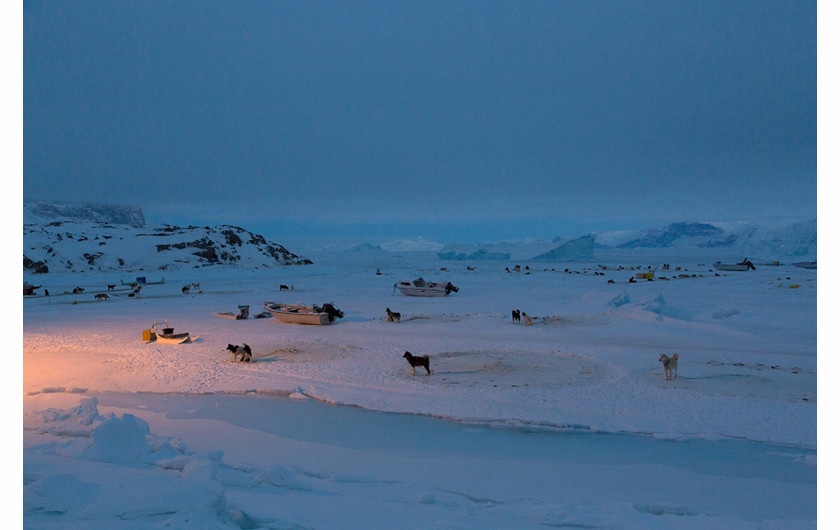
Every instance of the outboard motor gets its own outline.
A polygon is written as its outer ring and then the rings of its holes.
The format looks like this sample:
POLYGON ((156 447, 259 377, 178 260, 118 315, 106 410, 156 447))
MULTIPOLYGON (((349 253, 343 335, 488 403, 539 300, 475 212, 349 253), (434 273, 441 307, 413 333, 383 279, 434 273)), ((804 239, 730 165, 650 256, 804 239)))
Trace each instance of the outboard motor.
POLYGON ((343 318, 344 315, 343 312, 336 308, 330 303, 325 303, 320 310, 321 311, 327 313, 329 317, 329 321, 333 322, 337 316, 337 318, 343 318))

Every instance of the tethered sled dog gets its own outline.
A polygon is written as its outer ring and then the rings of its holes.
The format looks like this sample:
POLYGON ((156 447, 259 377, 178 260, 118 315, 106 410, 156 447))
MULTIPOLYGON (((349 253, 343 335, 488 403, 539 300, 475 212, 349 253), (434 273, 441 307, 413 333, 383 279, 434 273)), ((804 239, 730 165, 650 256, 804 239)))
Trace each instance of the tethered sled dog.
POLYGON ((246 344, 240 345, 242 346, 237 345, 227 344, 226 350, 230 351, 233 357, 233 362, 236 362, 238 358, 240 362, 251 362, 252 354, 251 348, 246 344))
POLYGON ((403 356, 412 367, 412 375, 415 375, 415 370, 417 366, 422 367, 426 369, 428 375, 430 375, 430 368, 429 357, 428 355, 418 356, 413 356, 410 352, 406 351, 403 356))

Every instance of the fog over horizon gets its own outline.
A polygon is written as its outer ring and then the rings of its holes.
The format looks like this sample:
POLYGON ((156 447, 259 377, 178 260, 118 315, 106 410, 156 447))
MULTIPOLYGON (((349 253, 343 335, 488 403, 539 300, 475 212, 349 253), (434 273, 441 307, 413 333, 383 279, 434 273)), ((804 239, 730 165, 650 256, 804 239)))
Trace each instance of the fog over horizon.
POLYGON ((117 3, 100 0, 26 2, 23 9, 23 200, 96 202, 140 206, 149 222, 180 224, 233 224, 276 238, 422 237, 447 243, 575 236, 595 231, 644 229, 679 222, 755 222, 817 218, 817 3, 799 1, 716 3, 682 1, 606 2, 361 2, 117 3))

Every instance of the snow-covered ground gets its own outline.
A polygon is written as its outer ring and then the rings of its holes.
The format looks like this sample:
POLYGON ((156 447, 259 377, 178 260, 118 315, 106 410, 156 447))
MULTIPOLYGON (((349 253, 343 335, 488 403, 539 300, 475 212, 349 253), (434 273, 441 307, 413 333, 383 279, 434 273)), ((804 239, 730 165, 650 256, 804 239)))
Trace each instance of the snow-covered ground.
POLYGON ((226 266, 126 273, 56 273, 24 278, 51 291, 23 299, 23 521, 25 527, 332 528, 520 528, 550 526, 645 528, 815 528, 817 523, 817 271, 756 261, 757 271, 717 273, 711 263, 744 256, 692 255, 688 250, 604 251, 588 262, 441 261, 434 252, 391 251, 318 252, 292 247, 315 265, 251 270, 226 266), (266 301, 311 304, 334 303, 346 316, 330 326, 287 325, 270 319, 224 320, 211 314, 249 304, 254 315, 266 301), (394 291, 396 281, 418 277, 454 283, 460 291, 445 298, 411 298, 394 291), (193 344, 173 345, 142 341, 143 330, 164 319, 177 331, 200 336, 193 344), (432 373, 413 372, 402 356, 404 351, 430 356, 432 373), (250 344, 255 363, 233 363, 226 344, 250 344), (658 355, 679 353, 678 378, 667 382, 658 355), (137 276, 166 283, 145 286, 136 297, 121 285, 137 276), (513 308, 531 315, 533 326, 511 321, 513 308), (401 323, 386 322, 385 308, 402 313, 401 323), (651 269, 655 280, 627 281, 651 269), (93 299, 101 291, 111 295, 105 302, 93 299), (79 286, 84 294, 60 294, 79 286), (182 286, 198 283, 185 296, 182 286))

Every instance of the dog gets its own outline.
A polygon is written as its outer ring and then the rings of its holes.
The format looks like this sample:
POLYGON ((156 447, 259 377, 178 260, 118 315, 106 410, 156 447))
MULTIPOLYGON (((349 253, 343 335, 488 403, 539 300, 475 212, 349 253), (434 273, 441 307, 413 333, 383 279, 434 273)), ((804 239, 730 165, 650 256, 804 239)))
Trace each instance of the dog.
POLYGON ((392 322, 399 323, 401 318, 401 314, 398 312, 393 312, 389 309, 391 308, 386 308, 387 318, 387 322, 392 322))
POLYGON ((84 292, 84 288, 79 287, 75 287, 72 292, 74 293, 72 294, 80 294, 84 292))
POLYGON ((512 322, 516 323, 520 321, 521 317, 520 312, 520 310, 512 310, 512 322))
POLYGON ((95 299, 98 300, 108 300, 110 297, 105 293, 99 293, 95 295, 95 299))
POLYGON ((189 294, 190 288, 190 286, 188 285, 182 287, 182 294, 189 294))
POLYGON ((523 319, 525 320, 525 325, 527 326, 531 326, 533 325, 533 321, 532 320, 526 313, 522 312, 521 314, 523 319))
POLYGON ((418 356, 413 356, 410 352, 406 351, 403 356, 412 367, 412 375, 415 375, 415 370, 417 366, 425 368, 427 372, 427 376, 430 375, 430 368, 429 357, 428 355, 418 356))
POLYGON ((191 283, 192 287, 196 289, 200 289, 200 283, 191 283))
POLYGON ((116 285, 117 284, 107 284, 107 288, 109 291, 113 291, 115 289, 116 285))
POLYGON ((233 362, 236 362, 238 358, 242 362, 251 362, 252 354, 251 348, 246 344, 241 345, 243 346, 228 344, 226 350, 230 351, 233 357, 233 362))
POLYGON ((669 357, 664 353, 660 355, 659 360, 663 365, 666 377, 666 381, 677 378, 678 354, 674 353, 673 357, 669 357))
POLYGON ((280 291, 289 290, 289 287, 286 285, 285 284, 281 284, 280 287, 280 291))

